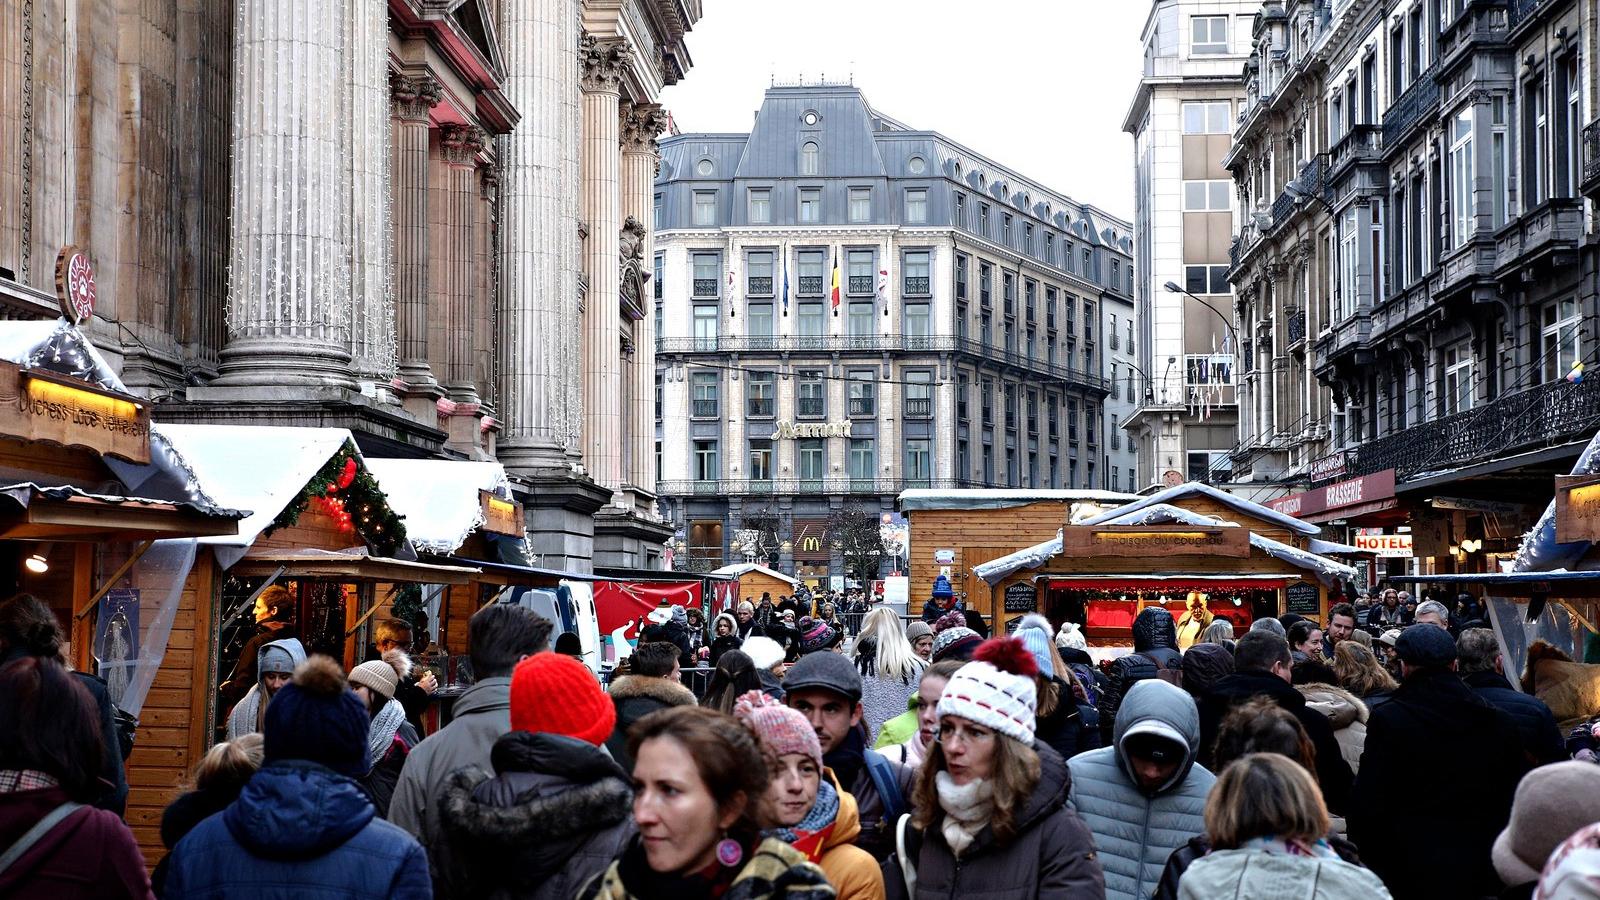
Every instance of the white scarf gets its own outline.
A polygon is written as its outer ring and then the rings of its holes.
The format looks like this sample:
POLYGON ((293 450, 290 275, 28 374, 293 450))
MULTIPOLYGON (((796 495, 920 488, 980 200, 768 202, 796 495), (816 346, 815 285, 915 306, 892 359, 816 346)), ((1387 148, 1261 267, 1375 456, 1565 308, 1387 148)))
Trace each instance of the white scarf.
POLYGON ((939 804, 946 814, 940 830, 954 856, 961 857, 973 842, 977 834, 988 824, 993 808, 993 786, 987 779, 976 779, 963 786, 955 783, 947 771, 941 771, 936 774, 936 787, 939 804))
POLYGON ((396 700, 390 698, 372 719, 369 729, 368 743, 369 755, 369 766, 375 765, 382 760, 392 744, 398 729, 405 720, 405 712, 403 706, 396 700))

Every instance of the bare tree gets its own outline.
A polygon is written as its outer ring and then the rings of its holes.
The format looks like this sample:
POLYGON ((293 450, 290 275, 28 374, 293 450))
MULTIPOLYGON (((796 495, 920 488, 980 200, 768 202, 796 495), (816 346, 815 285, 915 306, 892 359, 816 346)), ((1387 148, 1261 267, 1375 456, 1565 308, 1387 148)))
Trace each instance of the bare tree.
POLYGON ((779 557, 779 534, 780 518, 773 502, 769 500, 765 505, 754 509, 745 509, 741 516, 739 531, 741 540, 746 548, 764 565, 775 566, 779 557))
POLYGON ((878 517, 852 501, 831 514, 828 525, 828 537, 841 548, 846 576, 858 580, 864 587, 877 577, 881 560, 887 552, 880 530, 878 517))

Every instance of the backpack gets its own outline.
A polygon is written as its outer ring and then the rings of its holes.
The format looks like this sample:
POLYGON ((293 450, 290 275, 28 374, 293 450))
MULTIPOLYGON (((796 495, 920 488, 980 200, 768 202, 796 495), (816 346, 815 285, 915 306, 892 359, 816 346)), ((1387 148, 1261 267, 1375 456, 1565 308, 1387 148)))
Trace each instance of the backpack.
POLYGON ((1098 700, 1102 746, 1110 745, 1116 714, 1126 691, 1135 683, 1142 680, 1160 677, 1160 668, 1153 658, 1143 653, 1132 653, 1114 660, 1109 667, 1106 689, 1098 700))
POLYGON ((896 776, 894 766, 889 759, 877 751, 869 749, 864 752, 864 764, 882 803, 883 811, 881 823, 891 828, 909 810, 896 776))

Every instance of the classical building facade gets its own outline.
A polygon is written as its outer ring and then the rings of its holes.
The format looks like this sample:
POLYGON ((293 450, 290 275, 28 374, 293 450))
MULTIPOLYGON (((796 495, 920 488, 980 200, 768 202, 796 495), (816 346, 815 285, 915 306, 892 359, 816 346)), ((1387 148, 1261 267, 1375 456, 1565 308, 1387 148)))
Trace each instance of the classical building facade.
POLYGON ((108 14, 105 5, 2 0, 0 18, 0 304, 7 317, 49 317, 56 252, 69 243, 90 252, 99 271, 99 312, 90 330, 129 386, 156 401, 158 421, 348 426, 370 455, 501 458, 514 473, 530 513, 533 551, 544 563, 573 568, 656 565, 665 535, 654 509, 648 400, 653 373, 651 323, 640 299, 649 258, 655 142, 667 119, 655 100, 690 67, 684 36, 701 14, 698 0, 566 0, 293 4, 262 0, 199 4, 170 0, 141 4, 137 15, 108 14))
POLYGON ((855 506, 875 517, 889 511, 902 488, 942 486, 1107 487, 1105 306, 1131 304, 1132 252, 1129 224, 1032 181, 931 131, 916 131, 874 110, 853 85, 774 86, 767 92, 750 134, 683 134, 664 139, 656 195, 658 230, 653 256, 658 339, 656 417, 662 500, 690 564, 705 565, 728 559, 737 533, 766 531, 772 540, 759 556, 808 578, 838 571, 838 553, 822 535, 836 511, 855 506))
POLYGON ((1416 566, 1425 571, 1490 570, 1511 552, 1553 492, 1551 475, 1565 473, 1600 421, 1600 389, 1578 366, 1594 359, 1597 277, 1593 194, 1600 184, 1593 53, 1596 3, 1573 0, 1432 3, 1418 0, 1351 0, 1319 13, 1308 4, 1267 4, 1262 14, 1264 43, 1274 44, 1248 72, 1258 86, 1239 133, 1244 151, 1232 161, 1243 196, 1268 215, 1242 228, 1234 272, 1244 320, 1282 340, 1292 336, 1277 326, 1285 312, 1306 311, 1305 338, 1287 345, 1286 379, 1271 382, 1276 420, 1258 417, 1255 434, 1306 419, 1301 443, 1273 465, 1311 484, 1273 503, 1315 519, 1354 527, 1411 528, 1416 566), (1267 159, 1272 134, 1295 135, 1307 143, 1267 159))
POLYGON ((1225 162, 1243 95, 1242 67, 1250 51, 1254 17, 1261 7, 1260 0, 1155 0, 1143 31, 1144 73, 1123 125, 1135 143, 1136 210, 1135 215, 1136 318, 1139 324, 1140 403, 1123 425, 1138 447, 1140 488, 1190 480, 1231 481, 1230 455, 1237 443, 1237 398, 1238 338, 1233 324, 1232 291, 1227 279, 1229 242, 1235 229, 1236 204, 1225 162))

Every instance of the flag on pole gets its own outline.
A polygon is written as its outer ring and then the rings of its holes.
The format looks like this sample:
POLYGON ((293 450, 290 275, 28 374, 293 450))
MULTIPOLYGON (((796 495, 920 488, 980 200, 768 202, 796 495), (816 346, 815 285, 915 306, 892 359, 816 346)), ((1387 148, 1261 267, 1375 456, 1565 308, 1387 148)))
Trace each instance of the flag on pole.
POLYGON ((787 261, 788 260, 786 248, 783 252, 783 270, 782 301, 782 312, 785 317, 787 316, 789 304, 789 281, 787 261))
POLYGON ((883 315, 888 317, 889 309, 887 300, 888 278, 888 272, 886 267, 878 269, 875 293, 875 298, 876 302, 882 305, 883 315))
POLYGON ((840 303, 840 274, 837 255, 835 255, 832 272, 831 287, 831 305, 834 316, 837 316, 840 303))
POLYGON ((734 287, 735 283, 733 270, 730 268, 727 272, 727 294, 729 302, 729 310, 730 318, 736 318, 737 314, 736 309, 736 300, 734 294, 734 287))

